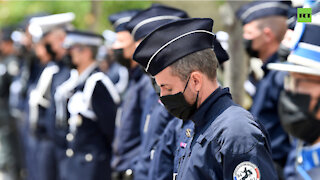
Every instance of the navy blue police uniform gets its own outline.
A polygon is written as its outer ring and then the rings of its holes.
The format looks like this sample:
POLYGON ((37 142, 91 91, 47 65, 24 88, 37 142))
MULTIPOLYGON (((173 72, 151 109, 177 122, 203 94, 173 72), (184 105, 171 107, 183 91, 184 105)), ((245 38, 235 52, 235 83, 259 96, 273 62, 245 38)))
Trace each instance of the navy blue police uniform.
POLYGON ((129 74, 127 68, 126 68, 122 66, 118 63, 117 62, 113 62, 110 67, 106 73, 106 74, 115 85, 115 86, 118 91, 120 95, 124 94, 126 89, 127 89, 128 84, 129 80, 129 74))
MULTIPOLYGON (((141 121, 141 150, 138 155, 134 162, 134 179, 138 179, 140 180, 148 178, 148 168, 153 155, 155 146, 164 130, 168 122, 174 118, 170 115, 159 101, 159 97, 156 92, 152 87, 147 94, 148 97, 143 108, 143 111, 141 121)), ((127 29, 129 30, 135 41, 139 41, 146 36, 151 32, 162 25, 180 18, 184 18, 188 17, 187 13, 181 10, 161 5, 155 4, 149 8, 140 12, 134 16, 126 26, 127 29)))
POLYGON ((37 180, 39 179, 38 168, 38 164, 36 163, 38 159, 38 150, 39 144, 34 135, 30 132, 31 125, 29 118, 30 111, 29 104, 30 96, 31 92, 35 89, 43 70, 44 70, 45 66, 40 64, 40 62, 36 62, 33 66, 30 77, 27 84, 26 97, 25 101, 23 103, 23 119, 22 130, 21 135, 22 133, 25 148, 24 159, 25 159, 26 167, 27 173, 28 171, 27 178, 29 180, 37 180))
MULTIPOLYGON (((140 150, 141 139, 140 128, 141 127, 142 111, 147 99, 146 95, 152 88, 151 82, 149 78, 139 66, 137 66, 129 69, 129 81, 127 89, 123 96, 123 100, 117 112, 116 126, 116 130, 115 137, 113 145, 113 153, 112 167, 115 172, 120 173, 119 177, 127 170, 132 170, 134 161, 138 155, 140 150)), ((131 19, 135 15, 140 11, 138 10, 128 10, 130 11, 125 11, 111 15, 109 19, 113 25, 116 32, 127 31, 126 25, 131 19)))
MULTIPOLYGON (((281 92, 279 107, 280 120, 284 128, 294 139, 292 148, 288 156, 287 162, 284 171, 284 175, 288 180, 299 179, 310 180, 315 179, 319 179, 320 175, 320 166, 319 161, 320 145, 318 141, 320 136, 319 126, 320 127, 319 119, 315 116, 319 112, 320 104, 319 99, 311 111, 309 107, 311 98, 308 94, 304 94, 298 91, 292 92, 291 88, 295 89, 304 88, 300 87, 290 87, 290 80, 286 84, 289 88, 281 92)), ((297 23, 295 26, 292 39, 294 39, 292 43, 291 52, 288 57, 286 62, 279 63, 272 63, 268 64, 268 69, 275 70, 282 72, 290 72, 289 77, 291 77, 291 73, 295 73, 305 75, 320 76, 319 66, 320 62, 320 53, 319 49, 320 43, 320 38, 316 34, 320 31, 319 19, 315 19, 312 23, 297 23)), ((319 2, 312 5, 313 14, 319 14, 320 6, 319 2)))
MULTIPOLYGON (((172 173, 176 173, 177 171, 178 162, 182 156, 183 152, 186 147, 187 141, 191 136, 190 135, 193 131, 193 125, 192 121, 189 121, 182 126, 179 122, 175 127, 169 127, 173 125, 168 124, 167 129, 165 134, 158 138, 159 143, 156 148, 154 143, 154 147, 142 148, 141 156, 146 158, 139 158, 137 165, 136 170, 136 174, 135 178, 140 179, 147 178, 143 176, 143 172, 147 172, 149 170, 144 167, 148 167, 148 164, 151 163, 151 168, 149 174, 149 179, 161 179, 172 178, 172 173), (147 158, 151 156, 150 155, 155 157, 153 158, 147 158), (174 157, 174 160, 172 159, 169 158, 174 157), (151 161, 155 162, 148 162, 147 160, 151 161), (185 133, 179 133, 181 132, 187 132, 185 133), (141 166, 138 166, 140 162, 141 166), (141 176, 138 176, 140 172, 141 176), (170 151, 170 155, 168 154, 170 151), (145 166, 141 165, 145 164, 145 166)), ((229 55, 227 53, 222 47, 220 43, 216 38, 213 42, 214 51, 220 64, 222 64, 229 59, 229 55)), ((160 129, 163 126, 159 126, 157 122, 161 122, 161 119, 157 119, 156 117, 163 117, 161 116, 155 116, 155 118, 148 119, 150 125, 150 129, 155 129, 158 131, 164 132, 164 128, 160 129)), ((151 7, 150 10, 145 10, 149 18, 152 13, 158 12, 154 10, 159 7, 158 14, 163 9, 167 8, 155 5, 155 7, 151 7)), ((128 29, 134 29, 132 25, 136 18, 140 18, 140 19, 144 18, 143 13, 138 13, 127 26, 132 28, 128 29)), ((170 13, 178 15, 182 17, 187 17, 182 12, 178 11, 173 11, 172 8, 170 13)), ((136 32, 137 40, 140 35, 140 33, 144 33, 144 28, 151 29, 143 26, 136 32)), ((146 136, 147 139, 141 141, 154 141, 154 135, 148 134, 146 136)), ((163 19, 158 24, 165 24, 163 19)), ((154 111, 151 107, 149 111, 154 111)), ((151 101, 153 98, 147 98, 151 101)), ((136 23, 140 23, 137 20, 136 23)), ((153 21, 153 26, 155 23, 153 21)))
MULTIPOLYGON (((14 77, 19 73, 19 64, 18 59, 15 54, 6 52, 2 52, 0 59, 0 66, 1 70, 0 77, 0 131, 2 132, 0 135, 0 147, 1 145, 0 154, 1 158, 0 169, 2 169, 3 173, 10 178, 14 179, 18 178, 20 165, 19 150, 18 132, 16 130, 16 124, 15 120, 10 112, 9 103, 9 94, 10 86, 13 81, 14 77)), ((12 42, 11 35, 14 30, 10 27, 3 27, 0 31, 0 44, 1 48, 5 42, 12 42)))
MULTIPOLYGON (((179 179, 239 179, 243 178, 272 179, 278 179, 272 162, 271 153, 268 136, 263 127, 255 120, 251 114, 233 102, 228 89, 223 89, 219 87, 202 103, 191 118, 195 125, 194 132, 187 145, 179 165, 176 178, 179 179)), ((153 76, 183 57, 191 53, 199 51, 204 49, 213 48, 213 36, 212 29, 213 21, 210 19, 202 19, 196 18, 179 20, 162 26, 148 35, 140 44, 137 48, 133 57, 138 62, 153 76)))
MULTIPOLYGON (((276 164, 280 168, 284 166, 286 161, 287 155, 291 147, 288 135, 283 129, 280 123, 278 113, 278 101, 281 90, 282 92, 283 86, 285 73, 276 71, 271 71, 266 68, 269 63, 278 62, 277 52, 276 52, 266 60, 262 67, 264 74, 263 78, 259 81, 255 83, 256 85, 256 92, 253 98, 253 103, 250 111, 253 115, 253 116, 258 118, 261 123, 266 129, 270 136, 272 153, 272 157, 276 164)), ((287 17, 289 7, 287 3, 277 2, 261 2, 257 1, 246 4, 237 11, 237 15, 244 25, 258 19, 267 17, 272 16, 280 16, 287 17)))
POLYGON ((137 66, 133 69, 129 70, 129 83, 128 88, 125 94, 124 93, 123 101, 118 112, 121 117, 117 117, 116 129, 116 133, 114 143, 114 153, 113 166, 117 172, 125 171, 129 169, 133 169, 134 158, 139 154, 141 141, 141 136, 140 132, 142 113, 144 105, 147 99, 146 94, 153 88, 151 82, 149 78, 141 68, 137 66))
POLYGON ((50 100, 50 105, 46 111, 45 116, 44 128, 45 130, 45 139, 42 144, 43 148, 43 153, 39 154, 40 158, 39 164, 41 164, 39 175, 41 179, 58 179, 59 172, 59 164, 62 160, 65 154, 66 143, 65 138, 67 131, 67 127, 60 127, 56 126, 56 106, 54 97, 57 87, 67 80, 70 76, 70 68, 65 65, 61 60, 55 63, 59 69, 57 73, 53 75, 50 90, 50 95, 49 102, 50 100))
POLYGON ((177 136, 178 128, 181 128, 182 122, 180 119, 176 118, 172 120, 171 120, 166 127, 159 140, 154 149, 154 153, 153 158, 150 165, 150 169, 148 173, 148 179, 155 179, 159 180, 172 179, 174 171, 174 165, 175 153, 177 145, 176 143, 177 141, 177 136))
MULTIPOLYGON (((29 113, 30 129, 31 133, 35 136, 36 141, 38 141, 39 145, 37 149, 38 153, 36 161, 32 162, 38 166, 37 170, 39 171, 38 175, 39 179, 56 179, 56 171, 54 149, 54 145, 53 138, 49 136, 49 131, 54 131, 49 124, 52 123, 52 118, 56 117, 52 114, 48 114, 51 108, 54 101, 52 92, 55 92, 55 88, 57 84, 61 83, 67 79, 69 74, 67 69, 62 71, 64 65, 63 62, 56 58, 55 54, 52 50, 50 44, 47 44, 46 47, 47 53, 51 55, 51 60, 46 66, 42 72, 36 87, 30 94, 29 106, 30 106, 29 113)), ((38 26, 42 31, 43 34, 38 38, 44 39, 43 38, 51 33, 53 29, 58 27, 61 28, 67 26, 74 18, 74 13, 65 13, 63 14, 58 14, 40 17, 35 17, 30 20, 30 27, 38 26), (54 17, 56 21, 51 21, 49 25, 47 21, 51 20, 54 17)), ((29 32, 36 38, 33 28, 29 28, 29 32)))
MULTIPOLYGON (((62 161, 60 169, 61 170, 60 179, 70 180, 83 179, 90 179, 94 180, 103 179, 111 179, 111 169, 110 164, 112 152, 112 142, 114 135, 115 119, 116 115, 117 105, 120 101, 120 97, 111 80, 97 68, 96 62, 93 62, 76 79, 75 83, 70 79, 74 88, 71 96, 67 102, 68 118, 69 116, 68 123, 69 130, 66 136, 67 144, 67 148, 65 152, 65 159, 62 161)), ((95 34, 84 32, 75 31, 68 33, 64 43, 70 47, 76 44, 81 44, 90 46, 98 46, 102 44, 103 40, 101 36, 95 34)))

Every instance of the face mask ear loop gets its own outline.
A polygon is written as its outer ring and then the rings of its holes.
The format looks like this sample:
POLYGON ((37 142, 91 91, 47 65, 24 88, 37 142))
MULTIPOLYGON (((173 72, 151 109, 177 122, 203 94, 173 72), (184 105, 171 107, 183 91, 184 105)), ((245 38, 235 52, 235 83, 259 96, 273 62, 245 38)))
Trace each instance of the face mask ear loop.
POLYGON ((313 110, 313 113, 316 114, 320 108, 320 98, 318 98, 318 101, 313 110))
POLYGON ((187 82, 184 88, 183 93, 184 93, 188 85, 188 83, 190 79, 191 75, 188 77, 188 78, 187 82))
POLYGON ((198 103, 199 90, 197 93, 196 102, 195 100, 196 107, 198 103))

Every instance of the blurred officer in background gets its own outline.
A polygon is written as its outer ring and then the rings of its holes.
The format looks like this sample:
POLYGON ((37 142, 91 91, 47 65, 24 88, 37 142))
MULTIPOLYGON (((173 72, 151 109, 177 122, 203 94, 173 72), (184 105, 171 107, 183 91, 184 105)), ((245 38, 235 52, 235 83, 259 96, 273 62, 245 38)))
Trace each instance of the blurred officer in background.
POLYGON ((0 177, 4 179, 12 180, 19 179, 20 168, 21 162, 19 147, 18 136, 18 132, 16 126, 16 122, 10 113, 9 106, 9 89, 14 77, 19 73, 19 65, 14 46, 11 36, 13 29, 9 27, 1 28, 0 35, 0 177))
POLYGON ((117 38, 112 47, 115 58, 119 63, 127 68, 129 72, 129 84, 125 94, 124 94, 122 103, 117 113, 116 129, 115 140, 113 146, 113 151, 114 155, 112 163, 113 170, 115 171, 115 178, 119 179, 128 178, 132 178, 133 161, 138 155, 140 151, 141 137, 140 131, 143 108, 146 103, 147 98, 146 94, 152 89, 152 84, 149 77, 145 73, 138 63, 132 60, 132 56, 135 50, 135 46, 133 38, 130 33, 126 28, 126 25, 134 15, 139 12, 136 10, 130 10, 111 15, 109 19, 112 23, 117 34, 117 38))
MULTIPOLYGON (((37 115, 34 106, 33 102, 37 101, 37 99, 43 100, 40 94, 38 99, 36 94, 37 89, 40 89, 43 85, 39 86, 44 82, 46 77, 44 76, 41 77, 42 73, 52 59, 51 54, 47 50, 45 46, 47 42, 45 34, 35 33, 34 32, 31 27, 31 22, 34 18, 30 19, 30 24, 28 28, 29 33, 32 37, 33 47, 35 54, 39 60, 34 64, 34 68, 30 71, 33 77, 29 81, 27 85, 27 97, 25 101, 23 118, 25 122, 24 127, 24 136, 26 136, 26 150, 25 155, 27 171, 27 179, 37 180, 40 179, 38 170, 39 168, 39 154, 37 154, 41 152, 41 143, 39 139, 36 135, 36 123, 37 115)), ((41 110, 38 112, 43 113, 41 110)), ((41 31, 34 31, 39 32, 41 31)), ((40 115, 43 116, 43 114, 40 115)))
POLYGON ((69 132, 66 137, 67 143, 66 157, 62 164, 61 179, 68 180, 76 180, 80 179, 93 180, 99 180, 111 179, 111 169, 110 165, 112 149, 111 146, 113 138, 117 105, 120 101, 120 97, 111 80, 103 73, 98 70, 98 65, 95 60, 98 48, 103 42, 103 37, 99 35, 87 32, 74 31, 67 34, 64 43, 64 47, 69 47, 73 64, 77 67, 78 77, 73 93, 68 102, 67 107, 69 115, 69 132))
POLYGON ((137 48, 134 54, 133 59, 140 63, 156 80, 161 89, 160 99, 170 113, 183 120, 192 120, 195 124, 195 129, 192 137, 188 143, 184 154, 178 169, 177 179, 238 179, 250 177, 265 179, 277 179, 271 157, 268 136, 258 122, 254 120, 251 114, 237 105, 231 100, 231 96, 227 89, 220 88, 216 80, 216 69, 218 66, 218 61, 213 50, 213 40, 214 36, 212 30, 213 23, 212 19, 196 19, 190 19, 178 20, 160 27, 147 36, 140 44, 137 48))
MULTIPOLYGON (((286 166, 284 171, 286 179, 291 180, 295 180, 302 179, 307 180, 318 179, 320 176, 320 165, 319 167, 320 148, 319 144, 320 140, 320 58, 320 40, 318 33, 320 30, 320 24, 319 13, 312 16, 312 23, 297 23, 293 33, 292 51, 288 58, 287 62, 283 63, 272 63, 268 65, 270 69, 289 72, 289 73, 285 80, 285 90, 281 93, 279 107, 280 120, 284 128, 289 134, 298 139, 295 149, 290 152, 286 166)), ((316 12, 314 8, 312 12, 316 12)))
POLYGON ((266 68, 267 64, 274 62, 278 62, 277 51, 282 40, 286 32, 287 28, 286 24, 287 14, 289 7, 287 4, 279 2, 252 2, 243 6, 238 10, 237 15, 243 24, 243 36, 247 53, 252 57, 256 57, 260 58, 263 64, 262 69, 264 72, 263 78, 257 83, 256 92, 253 98, 253 104, 250 111, 259 120, 269 133, 271 142, 272 156, 276 166, 279 176, 282 177, 282 168, 284 167, 290 147, 289 137, 282 127, 279 120, 277 108, 278 108, 278 101, 280 92, 283 88, 283 79, 286 73, 275 71, 271 71, 266 68))
POLYGON ((34 148, 35 144, 34 139, 30 138, 29 124, 28 120, 29 108, 29 96, 31 91, 35 86, 44 67, 46 57, 43 56, 49 56, 41 45, 36 45, 38 40, 33 36, 30 33, 28 28, 30 24, 30 18, 36 17, 43 16, 42 12, 41 14, 37 14, 26 17, 21 26, 23 30, 21 36, 20 42, 21 47, 17 54, 20 60, 21 66, 19 74, 15 77, 10 87, 10 95, 9 99, 10 107, 10 111, 17 120, 17 125, 19 132, 19 136, 21 140, 22 152, 23 158, 23 168, 27 170, 27 174, 23 173, 24 178, 29 179, 36 179, 36 173, 37 168, 34 168, 36 163, 35 163, 34 151, 38 148, 34 148), (38 53, 35 53, 37 49, 38 53), (41 61, 39 60, 41 55, 41 61))
MULTIPOLYGON (((140 131, 141 137, 141 146, 139 155, 136 158, 134 168, 134 179, 141 180, 148 179, 148 175, 150 164, 153 154, 155 150, 155 146, 169 121, 175 118, 170 114, 168 112, 160 101, 158 93, 160 93, 160 88, 156 84, 152 77, 154 88, 150 88, 146 95, 147 99, 144 105, 142 115, 140 131)), ((157 28, 169 22, 171 22, 177 19, 186 18, 188 17, 187 13, 181 10, 156 4, 149 8, 140 12, 131 19, 127 26, 128 29, 133 37, 135 42, 135 46, 138 46, 142 39, 146 37, 150 33, 157 28)))
POLYGON ((121 98, 124 94, 127 88, 129 80, 129 76, 128 69, 125 67, 121 65, 116 61, 114 56, 112 53, 112 45, 116 40, 116 33, 110 30, 105 30, 102 35, 105 39, 105 43, 103 50, 105 51, 103 59, 100 63, 100 70, 102 66, 102 68, 106 69, 104 71, 112 81, 115 85, 116 88, 121 96, 121 98))
POLYGON ((31 34, 37 35, 37 28, 43 32, 39 35, 44 39, 43 46, 45 47, 45 51, 49 54, 50 59, 42 73, 35 89, 31 92, 29 101, 30 107, 30 114, 31 132, 36 137, 39 142, 39 146, 37 149, 37 161, 33 163, 38 164, 38 172, 39 179, 57 179, 57 161, 62 158, 61 148, 56 148, 56 143, 60 147, 59 138, 55 136, 57 134, 55 124, 55 117, 54 94, 57 86, 59 85, 67 79, 69 75, 69 65, 66 54, 66 50, 62 48, 62 43, 65 37, 65 30, 70 24, 70 22, 74 20, 75 16, 73 13, 63 13, 61 14, 56 14, 47 16, 32 18, 29 28, 31 34))
POLYGON ((17 55, 19 59, 20 65, 20 70, 18 75, 14 79, 10 87, 10 95, 9 99, 10 105, 10 110, 14 116, 14 117, 18 119, 18 127, 22 126, 23 122, 20 121, 23 117, 24 106, 27 96, 28 86, 31 81, 33 81, 36 70, 37 65, 39 61, 35 53, 32 39, 32 35, 29 32, 28 28, 30 23, 30 19, 34 17, 38 17, 48 15, 44 13, 37 13, 39 14, 34 14, 26 17, 20 24, 21 30, 16 32, 20 32, 20 37, 17 37, 16 38, 16 42, 19 48, 17 51, 17 55))

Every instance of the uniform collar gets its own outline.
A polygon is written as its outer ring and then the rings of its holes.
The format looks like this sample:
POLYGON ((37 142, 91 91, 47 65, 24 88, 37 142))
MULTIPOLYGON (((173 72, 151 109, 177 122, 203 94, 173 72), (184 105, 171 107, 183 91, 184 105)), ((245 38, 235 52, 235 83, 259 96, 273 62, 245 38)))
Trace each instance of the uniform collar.
POLYGON ((140 66, 136 66, 135 68, 131 69, 130 68, 129 74, 130 72, 129 76, 130 74, 130 79, 132 79, 136 81, 137 81, 141 78, 144 73, 140 66))
POLYGON ((191 119, 195 124, 195 127, 201 127, 205 125, 211 119, 218 116, 219 114, 229 106, 225 106, 227 102, 222 99, 228 98, 227 99, 231 100, 231 95, 229 92, 229 88, 224 88, 218 87, 200 106, 196 112, 191 119))
POLYGON ((267 59, 267 61, 263 64, 262 69, 263 70, 266 75, 269 71, 267 68, 267 66, 269 63, 273 63, 278 61, 278 57, 277 52, 275 53, 267 59))
POLYGON ((91 74, 98 66, 99 65, 95 62, 94 62, 84 70, 81 75, 79 75, 78 81, 77 81, 78 83, 76 84, 82 84, 91 74))

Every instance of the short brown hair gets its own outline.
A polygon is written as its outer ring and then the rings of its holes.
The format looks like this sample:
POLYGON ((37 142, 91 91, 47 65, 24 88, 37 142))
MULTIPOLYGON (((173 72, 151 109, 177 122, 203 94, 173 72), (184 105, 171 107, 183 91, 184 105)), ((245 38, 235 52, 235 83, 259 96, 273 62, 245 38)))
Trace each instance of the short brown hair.
POLYGON ((265 28, 270 28, 271 30, 275 35, 277 41, 280 42, 281 42, 284 37, 285 34, 287 30, 287 26, 286 22, 287 18, 286 17, 278 16, 271 16, 263 18, 257 20, 258 24, 258 28, 261 30, 263 30, 265 28))
POLYGON ((218 67, 218 61, 214 52, 212 48, 209 49, 201 50, 186 56, 177 61, 170 66, 172 69, 172 75, 174 75, 178 76, 181 80, 186 81, 189 75, 194 71, 199 71, 203 73, 211 80, 215 80, 216 76, 216 72, 218 67))

